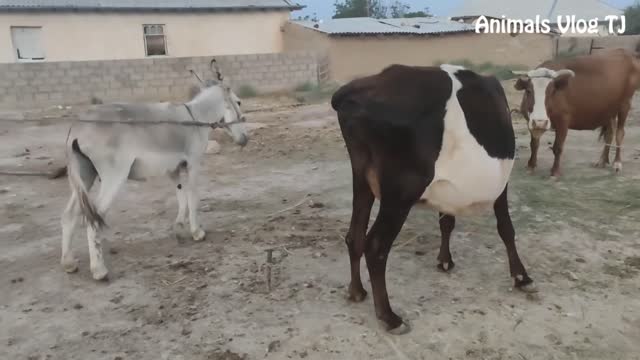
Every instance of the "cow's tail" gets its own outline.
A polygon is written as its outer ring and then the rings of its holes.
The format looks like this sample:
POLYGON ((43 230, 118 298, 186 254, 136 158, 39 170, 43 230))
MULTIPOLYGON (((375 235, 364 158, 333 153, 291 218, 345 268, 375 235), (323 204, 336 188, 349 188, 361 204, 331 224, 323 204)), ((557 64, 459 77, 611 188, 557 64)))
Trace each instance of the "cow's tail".
POLYGON ((598 137, 599 141, 605 142, 606 140, 607 135, 611 134, 614 130, 617 122, 615 119, 611 121, 608 124, 601 127, 600 128, 599 136, 598 137))
POLYGON ((77 139, 74 139, 71 145, 71 151, 69 152, 68 173, 69 182, 73 192, 76 194, 78 203, 83 217, 87 224, 95 229, 99 229, 106 226, 104 219, 98 212, 95 206, 90 200, 88 192, 88 187, 92 184, 87 184, 84 179, 95 178, 95 167, 91 161, 80 149, 77 139))
POLYGON ((609 130, 609 126, 603 126, 601 127, 600 128, 600 132, 598 137, 599 141, 604 141, 606 135, 609 130))

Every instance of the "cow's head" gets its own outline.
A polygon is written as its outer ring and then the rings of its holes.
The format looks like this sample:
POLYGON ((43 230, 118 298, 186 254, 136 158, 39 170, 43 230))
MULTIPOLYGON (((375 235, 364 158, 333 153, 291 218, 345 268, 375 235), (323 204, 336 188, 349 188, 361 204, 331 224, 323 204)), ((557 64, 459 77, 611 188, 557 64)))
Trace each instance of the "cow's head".
POLYGON ((574 77, 575 73, 571 70, 565 69, 557 71, 545 68, 540 68, 526 72, 512 72, 519 76, 514 86, 517 91, 524 91, 521 107, 521 111, 523 115, 528 121, 528 125, 529 129, 534 136, 539 136, 551 127, 551 123, 550 118, 559 110, 562 91, 566 88, 570 78, 574 77))

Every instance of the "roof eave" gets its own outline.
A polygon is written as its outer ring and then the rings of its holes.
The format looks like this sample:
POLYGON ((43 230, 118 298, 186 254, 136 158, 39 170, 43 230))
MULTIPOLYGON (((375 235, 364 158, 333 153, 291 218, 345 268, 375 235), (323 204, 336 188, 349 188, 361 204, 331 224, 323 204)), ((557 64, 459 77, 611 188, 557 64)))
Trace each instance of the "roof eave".
POLYGON ((31 13, 42 12, 222 12, 245 11, 296 11, 304 9, 307 6, 301 5, 294 5, 290 6, 270 6, 232 7, 208 8, 178 7, 150 8, 140 7, 54 7, 50 6, 40 7, 0 7, 0 13, 19 12, 27 12, 31 13))
POLYGON ((474 33, 474 30, 461 30, 459 31, 451 31, 428 33, 418 33, 396 32, 390 32, 378 33, 374 32, 362 33, 330 33, 322 32, 330 37, 352 37, 375 36, 411 36, 424 37, 435 36, 448 35, 468 33, 474 33))

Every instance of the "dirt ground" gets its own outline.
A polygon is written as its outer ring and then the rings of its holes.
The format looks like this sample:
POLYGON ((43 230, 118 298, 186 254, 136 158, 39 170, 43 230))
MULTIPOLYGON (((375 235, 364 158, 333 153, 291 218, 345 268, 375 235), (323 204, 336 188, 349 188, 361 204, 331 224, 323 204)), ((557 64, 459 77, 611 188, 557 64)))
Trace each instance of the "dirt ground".
MULTIPOLYGON (((0 176, 0 359, 215 360, 256 359, 608 359, 640 360, 640 123, 640 98, 627 128, 623 172, 615 176, 612 171, 592 168, 602 149, 594 132, 570 132, 563 163, 564 177, 555 183, 548 178, 552 155, 548 145, 541 149, 540 169, 533 176, 525 173, 529 139, 523 120, 517 117, 518 157, 510 188, 512 216, 517 230, 519 253, 541 292, 532 296, 512 290, 505 248, 498 237, 492 215, 459 219, 451 244, 456 268, 449 276, 436 271, 436 258, 440 240, 436 212, 415 208, 392 249, 387 276, 392 305, 410 324, 413 330, 405 336, 388 336, 376 322, 371 296, 359 304, 347 303, 346 296, 350 270, 344 239, 351 213, 351 177, 348 159, 333 110, 324 104, 250 113, 252 141, 243 151, 223 141, 222 154, 208 156, 201 184, 201 219, 209 237, 203 242, 178 241, 170 231, 177 207, 174 187, 164 178, 146 183, 129 183, 107 218, 110 227, 105 233, 110 282, 99 283, 91 279, 85 233, 80 231, 74 243, 81 271, 68 275, 60 268, 60 215, 69 195, 67 179, 51 180, 41 177, 0 176), (267 264, 267 253, 272 249, 272 264, 267 264), (265 279, 271 273, 270 289, 265 279)), ((0 124, 0 170, 50 170, 64 162, 63 146, 68 126, 52 118, 39 124, 0 124)), ((273 100, 253 100, 249 107, 272 106, 273 100)), ((507 81, 511 104, 518 103, 507 81)), ((371 287, 363 264, 364 287, 371 287)), ((552 142, 552 134, 546 134, 544 144, 552 142)))

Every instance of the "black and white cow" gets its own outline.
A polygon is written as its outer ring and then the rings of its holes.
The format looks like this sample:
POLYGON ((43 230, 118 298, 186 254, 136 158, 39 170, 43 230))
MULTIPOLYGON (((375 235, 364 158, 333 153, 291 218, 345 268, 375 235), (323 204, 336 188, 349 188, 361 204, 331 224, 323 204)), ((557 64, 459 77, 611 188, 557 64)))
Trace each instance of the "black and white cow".
POLYGON ((393 312, 389 303, 385 280, 386 264, 389 252, 411 209, 416 203, 424 203, 440 212, 441 245, 438 268, 449 272, 454 266, 449 248, 449 240, 455 225, 455 216, 474 214, 492 206, 497 220, 498 233, 506 245, 511 275, 517 288, 534 292, 532 283, 517 253, 514 230, 508 210, 507 186, 514 163, 515 137, 504 89, 496 78, 482 76, 460 67, 449 65, 438 67, 413 67, 393 65, 376 75, 355 80, 340 88, 332 97, 332 106, 337 111, 341 130, 351 160, 353 179, 353 209, 350 228, 346 236, 351 265, 350 301, 360 302, 367 296, 360 278, 360 258, 364 252, 371 280, 376 314, 391 333, 400 334, 410 331, 408 325, 393 312), (367 230, 371 209, 376 197, 380 202, 379 213, 369 232, 367 230))

